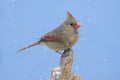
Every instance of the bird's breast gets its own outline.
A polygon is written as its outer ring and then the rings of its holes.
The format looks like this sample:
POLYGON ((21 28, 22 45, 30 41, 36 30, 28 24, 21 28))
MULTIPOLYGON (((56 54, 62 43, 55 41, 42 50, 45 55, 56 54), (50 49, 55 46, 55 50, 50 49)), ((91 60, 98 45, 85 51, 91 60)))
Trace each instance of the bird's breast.
POLYGON ((69 40, 69 46, 72 46, 77 42, 78 38, 79 35, 77 34, 75 34, 71 36, 69 40))

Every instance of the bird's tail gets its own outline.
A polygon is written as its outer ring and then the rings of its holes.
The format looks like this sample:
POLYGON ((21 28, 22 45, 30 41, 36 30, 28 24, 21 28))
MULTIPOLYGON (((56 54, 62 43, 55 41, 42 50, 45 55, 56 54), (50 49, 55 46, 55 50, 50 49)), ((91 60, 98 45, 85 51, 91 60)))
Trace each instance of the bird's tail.
POLYGON ((35 43, 34 43, 23 48, 17 51, 17 53, 27 49, 40 44, 40 41, 39 41, 35 43))

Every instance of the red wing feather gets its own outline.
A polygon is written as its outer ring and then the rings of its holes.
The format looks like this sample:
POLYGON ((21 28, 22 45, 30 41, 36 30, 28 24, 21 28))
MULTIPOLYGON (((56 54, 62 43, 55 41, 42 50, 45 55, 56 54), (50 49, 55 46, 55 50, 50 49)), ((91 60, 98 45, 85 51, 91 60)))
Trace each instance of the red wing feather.
POLYGON ((43 38, 44 41, 53 42, 60 42, 62 39, 60 34, 54 34, 56 33, 52 34, 54 33, 50 33, 46 34, 43 38))

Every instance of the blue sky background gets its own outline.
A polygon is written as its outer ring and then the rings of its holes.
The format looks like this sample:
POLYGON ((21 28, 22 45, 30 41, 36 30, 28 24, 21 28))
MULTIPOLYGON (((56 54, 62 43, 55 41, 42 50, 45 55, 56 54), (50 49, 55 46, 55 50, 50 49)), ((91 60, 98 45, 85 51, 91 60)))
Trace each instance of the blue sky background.
POLYGON ((80 35, 79 41, 77 43, 73 48, 73 49, 75 56, 73 67, 72 71, 75 73, 80 75, 82 80, 120 80, 120 1, 118 0, 0 0, 0 56, 0 80, 49 80, 49 77, 51 69, 57 67, 58 63, 59 65, 59 60, 60 56, 53 51, 44 46, 37 46, 22 52, 20 53, 22 54, 16 54, 17 50, 38 40, 39 37, 52 30, 58 26, 65 20, 67 11, 70 11, 75 18, 82 24, 82 27, 79 29, 80 35))

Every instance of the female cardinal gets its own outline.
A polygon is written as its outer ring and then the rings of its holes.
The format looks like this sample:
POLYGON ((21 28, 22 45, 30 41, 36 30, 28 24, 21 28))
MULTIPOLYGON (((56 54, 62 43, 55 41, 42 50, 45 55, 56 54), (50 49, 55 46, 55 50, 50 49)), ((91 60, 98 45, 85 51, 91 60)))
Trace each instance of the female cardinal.
POLYGON ((70 14, 70 12, 67 13, 67 17, 66 19, 60 26, 53 30, 54 31, 49 32, 40 38, 40 40, 35 43, 21 49, 16 52, 18 52, 22 51, 28 48, 32 47, 36 45, 40 45, 40 44, 48 46, 49 48, 56 51, 57 52, 62 51, 60 50, 64 50, 71 49, 73 45, 77 42, 78 38, 79 35, 77 30, 80 26, 79 22, 78 24, 74 17, 70 14))

